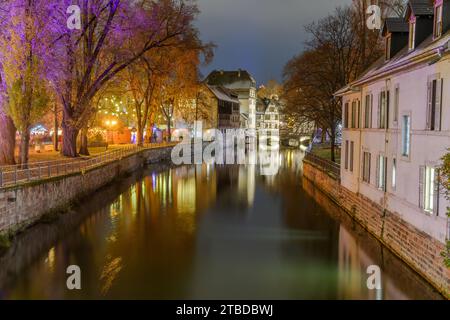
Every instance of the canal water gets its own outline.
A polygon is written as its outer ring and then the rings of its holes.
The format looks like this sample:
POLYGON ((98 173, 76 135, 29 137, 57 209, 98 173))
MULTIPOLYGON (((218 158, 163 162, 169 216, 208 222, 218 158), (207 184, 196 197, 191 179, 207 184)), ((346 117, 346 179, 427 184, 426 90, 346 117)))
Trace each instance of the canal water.
POLYGON ((0 257, 0 299, 108 299, 394 299, 441 299, 440 295, 420 277, 386 249, 302 177, 302 151, 287 150, 280 153, 280 170, 276 176, 262 176, 256 166, 221 166, 205 165, 173 167, 161 165, 153 166, 113 184, 94 194, 75 209, 54 221, 38 224, 17 237, 9 250, 0 257), (78 265, 81 271, 81 290, 67 290, 67 267, 71 265, 78 265), (373 265, 381 267, 381 290, 369 290, 367 286, 367 268, 373 265))

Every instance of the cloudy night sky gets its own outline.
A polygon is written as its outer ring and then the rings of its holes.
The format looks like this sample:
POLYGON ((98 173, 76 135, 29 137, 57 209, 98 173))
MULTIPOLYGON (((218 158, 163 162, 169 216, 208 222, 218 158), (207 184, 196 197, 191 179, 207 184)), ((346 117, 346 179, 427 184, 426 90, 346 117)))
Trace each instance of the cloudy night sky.
POLYGON ((300 52, 307 37, 304 30, 303 26, 329 14, 338 6, 351 3, 351 0, 218 0, 197 0, 201 11, 198 23, 202 39, 206 41, 213 41, 218 45, 213 62, 201 71, 206 76, 212 69, 222 69, 226 70, 242 68, 251 72, 259 84, 264 83, 271 79, 281 80, 283 67, 289 59, 300 52))

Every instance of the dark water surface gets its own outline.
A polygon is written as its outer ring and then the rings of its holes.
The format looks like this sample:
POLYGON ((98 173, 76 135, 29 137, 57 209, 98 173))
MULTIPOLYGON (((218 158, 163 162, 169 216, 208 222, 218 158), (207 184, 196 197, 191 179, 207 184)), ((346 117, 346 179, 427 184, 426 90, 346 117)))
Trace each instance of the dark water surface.
POLYGON ((93 195, 72 212, 63 215, 58 221, 35 226, 18 237, 9 251, 0 258, 0 298, 51 299, 95 298, 156 299, 441 299, 440 295, 421 278, 360 227, 301 176, 301 151, 283 151, 280 155, 281 168, 277 176, 261 176, 255 166, 217 166, 207 165, 176 167, 154 166, 114 184, 93 195), (81 269, 82 291, 69 291, 66 286, 66 270, 69 265, 78 265, 81 269), (371 265, 378 265, 382 271, 382 290, 368 290, 366 268, 371 265))

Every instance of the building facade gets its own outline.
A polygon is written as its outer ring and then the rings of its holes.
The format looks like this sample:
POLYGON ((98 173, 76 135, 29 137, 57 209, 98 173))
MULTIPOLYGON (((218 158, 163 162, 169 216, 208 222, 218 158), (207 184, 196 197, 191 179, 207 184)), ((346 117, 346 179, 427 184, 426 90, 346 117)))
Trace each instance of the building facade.
POLYGON ((260 140, 269 139, 270 142, 275 142, 279 141, 280 131, 280 121, 279 102, 277 97, 273 97, 270 99, 266 98, 262 99, 258 98, 257 102, 256 117, 256 128, 257 134, 260 140))
POLYGON ((240 70, 235 71, 231 71, 215 70, 211 72, 205 80, 205 83, 212 86, 222 86, 231 90, 238 95, 240 106, 240 113, 244 115, 248 120, 241 123, 246 124, 248 126, 242 129, 248 129, 247 131, 249 136, 256 137, 256 82, 249 72, 244 70, 240 70))
POLYGON ((371 200, 390 212, 395 213, 412 226, 443 243, 449 235, 447 213, 447 209, 450 205, 438 183, 441 159, 450 147, 450 0, 436 0, 434 1, 410 1, 404 18, 387 18, 382 31, 385 41, 385 55, 358 79, 336 93, 342 100, 343 123, 341 167, 341 182, 342 186, 371 200))

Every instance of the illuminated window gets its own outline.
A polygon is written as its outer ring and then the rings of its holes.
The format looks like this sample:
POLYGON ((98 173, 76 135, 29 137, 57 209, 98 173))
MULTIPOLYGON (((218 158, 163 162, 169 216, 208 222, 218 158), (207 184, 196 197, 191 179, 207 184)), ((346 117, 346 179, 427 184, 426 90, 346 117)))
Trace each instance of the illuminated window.
POLYGON ((402 127, 402 155, 405 157, 409 157, 410 153, 410 140, 411 124, 411 120, 409 115, 405 115, 403 116, 402 127))
POLYGON ((419 205, 421 208, 429 213, 432 213, 438 215, 439 203, 439 188, 438 177, 439 173, 438 170, 433 167, 427 166, 420 167, 419 180, 419 193, 420 191, 419 200, 419 205))
POLYGON ((381 154, 378 158, 377 165, 377 185, 378 189, 385 191, 386 191, 386 173, 387 161, 387 157, 382 156, 381 154))
POLYGON ((409 27, 409 50, 413 50, 415 47, 415 38, 416 26, 416 22, 414 21, 415 22, 410 22, 409 27))
POLYGON ((396 180, 397 174, 397 162, 396 158, 393 158, 392 175, 392 189, 394 190, 396 189, 396 185, 397 179, 396 180))

